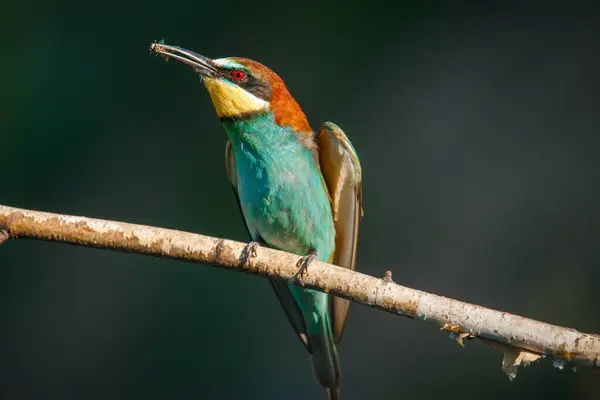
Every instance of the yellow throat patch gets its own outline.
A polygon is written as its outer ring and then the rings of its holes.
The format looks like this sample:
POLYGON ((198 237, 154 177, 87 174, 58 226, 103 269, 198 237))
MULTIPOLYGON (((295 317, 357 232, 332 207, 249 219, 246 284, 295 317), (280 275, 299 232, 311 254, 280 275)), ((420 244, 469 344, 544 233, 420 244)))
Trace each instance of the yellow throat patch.
POLYGON ((203 78, 204 84, 210 95, 219 118, 228 117, 234 117, 243 114, 249 114, 269 109, 269 103, 266 101, 257 97, 234 84, 217 78, 203 78))

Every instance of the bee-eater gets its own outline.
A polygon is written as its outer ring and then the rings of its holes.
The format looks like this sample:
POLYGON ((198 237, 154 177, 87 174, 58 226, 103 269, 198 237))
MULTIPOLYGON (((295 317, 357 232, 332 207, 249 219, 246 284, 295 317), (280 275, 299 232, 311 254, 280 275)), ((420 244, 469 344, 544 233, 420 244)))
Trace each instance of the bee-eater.
MULTIPOLYGON (((232 185, 252 241, 246 252, 251 255, 258 244, 305 256, 302 267, 306 267, 314 257, 347 268, 355 269, 359 221, 362 215, 362 174, 357 154, 342 130, 333 123, 325 122, 316 136, 313 132, 305 115, 279 76, 258 62, 243 58, 229 58, 211 59, 179 47, 166 45, 161 42, 151 44, 151 51, 182 62, 199 74, 210 95, 217 114, 228 137, 225 154, 227 175, 232 185)), ((273 279, 271 283, 294 329, 310 354, 317 380, 326 388, 330 399, 339 399, 340 370, 336 346, 341 337, 349 305, 347 300, 273 279)))

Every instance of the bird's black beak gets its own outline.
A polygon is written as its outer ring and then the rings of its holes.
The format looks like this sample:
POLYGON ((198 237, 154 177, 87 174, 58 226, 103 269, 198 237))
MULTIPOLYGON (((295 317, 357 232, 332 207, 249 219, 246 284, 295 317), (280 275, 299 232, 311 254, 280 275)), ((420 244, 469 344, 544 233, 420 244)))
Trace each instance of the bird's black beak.
POLYGON ((191 67, 201 75, 204 77, 213 77, 218 74, 218 70, 212 62, 212 60, 189 50, 175 46, 165 45, 161 39, 161 41, 150 45, 150 51, 161 55, 166 59, 173 58, 191 67))

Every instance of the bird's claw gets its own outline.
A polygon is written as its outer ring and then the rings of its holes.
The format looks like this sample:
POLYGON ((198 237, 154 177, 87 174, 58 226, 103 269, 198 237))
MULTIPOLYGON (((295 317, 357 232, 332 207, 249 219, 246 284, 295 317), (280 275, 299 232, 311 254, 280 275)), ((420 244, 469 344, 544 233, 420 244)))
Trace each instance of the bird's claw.
POLYGON ((317 259, 317 252, 315 249, 311 249, 307 254, 298 261, 297 265, 298 269, 297 271, 293 276, 293 280, 297 280, 303 276, 307 270, 309 265, 316 259, 317 259))
POLYGON ((255 250, 259 247, 259 243, 255 241, 252 241, 246 245, 242 251, 240 259, 240 267, 247 267, 251 259, 257 256, 257 251, 255 250))

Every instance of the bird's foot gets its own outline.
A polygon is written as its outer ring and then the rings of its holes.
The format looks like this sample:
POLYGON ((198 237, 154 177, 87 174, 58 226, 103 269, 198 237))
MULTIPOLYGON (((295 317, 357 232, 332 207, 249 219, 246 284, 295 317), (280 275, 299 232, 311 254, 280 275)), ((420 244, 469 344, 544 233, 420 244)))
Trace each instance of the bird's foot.
POLYGON ((298 270, 293 276, 293 280, 298 280, 301 276, 302 278, 305 272, 306 272, 308 267, 313 261, 317 259, 317 249, 311 248, 306 255, 299 260, 297 264, 298 270))
POLYGON ((259 243, 255 241, 252 241, 246 245, 242 251, 240 258, 240 267, 247 267, 251 259, 257 256, 257 254, 256 250, 259 246, 259 243))

